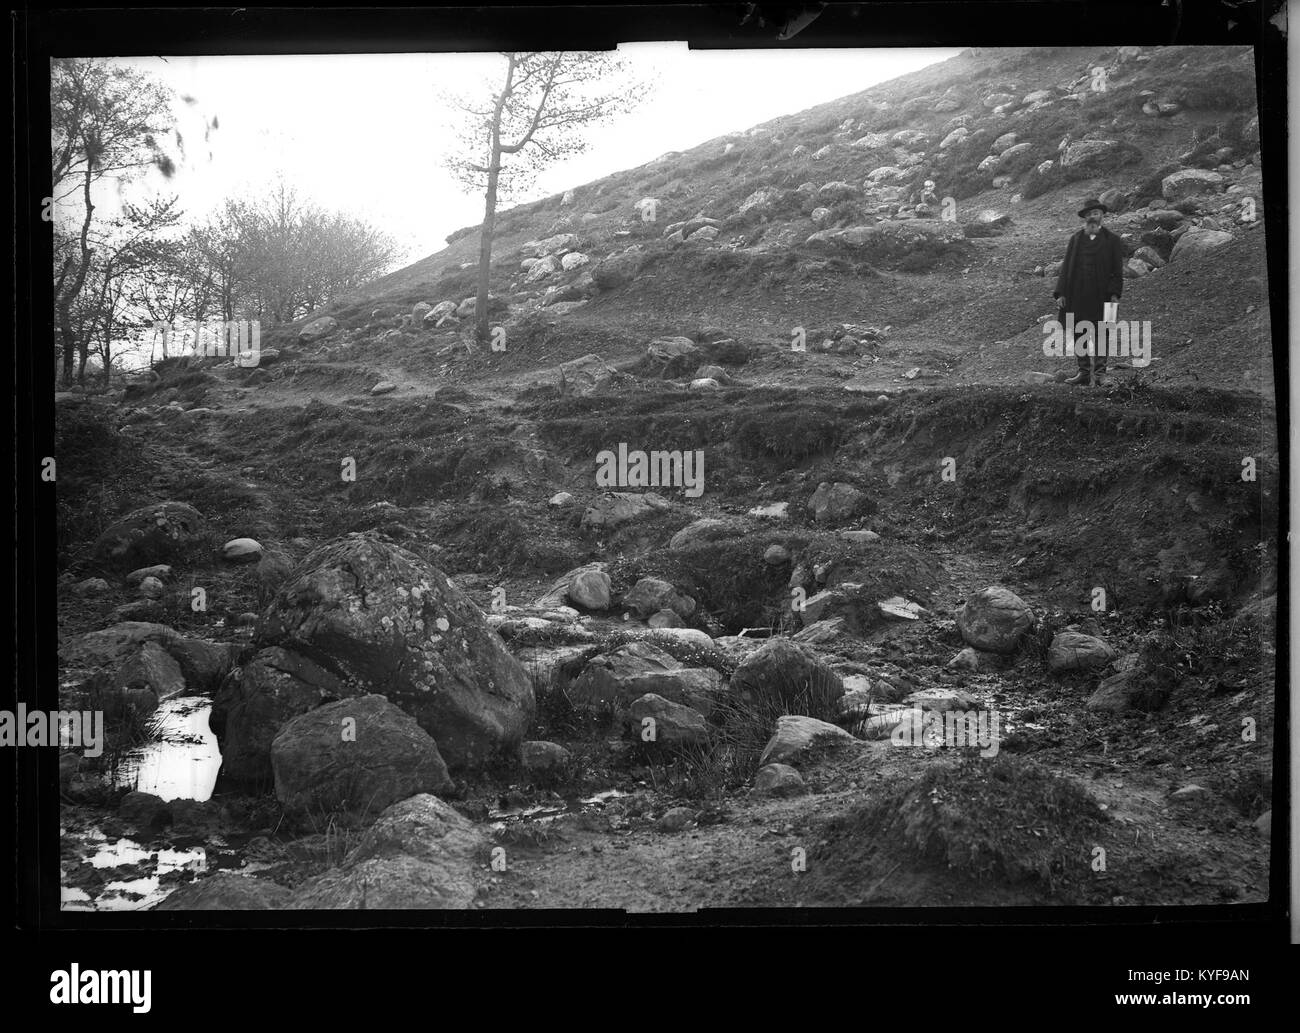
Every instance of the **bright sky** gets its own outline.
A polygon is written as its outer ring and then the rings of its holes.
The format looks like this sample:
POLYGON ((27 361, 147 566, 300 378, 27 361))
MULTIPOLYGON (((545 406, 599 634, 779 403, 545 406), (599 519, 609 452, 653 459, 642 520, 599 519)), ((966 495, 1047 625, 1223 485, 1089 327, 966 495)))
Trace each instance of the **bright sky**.
MULTIPOLYGON (((451 139, 439 91, 490 93, 499 81, 505 60, 498 54, 396 55, 158 57, 117 59, 152 74, 196 103, 175 105, 187 152, 179 173, 168 182, 155 173, 129 190, 133 200, 151 191, 180 194, 185 211, 199 217, 228 197, 253 193, 279 173, 317 203, 368 219, 394 237, 409 263, 441 249, 449 232, 482 221, 482 198, 469 195, 451 180, 437 159, 451 139), (203 144, 205 124, 215 114, 220 125, 203 144)), ((958 54, 956 49, 692 51, 679 42, 621 46, 633 74, 656 82, 643 106, 614 123, 588 131, 589 151, 543 172, 528 199, 553 194, 709 140, 858 91, 958 54)))

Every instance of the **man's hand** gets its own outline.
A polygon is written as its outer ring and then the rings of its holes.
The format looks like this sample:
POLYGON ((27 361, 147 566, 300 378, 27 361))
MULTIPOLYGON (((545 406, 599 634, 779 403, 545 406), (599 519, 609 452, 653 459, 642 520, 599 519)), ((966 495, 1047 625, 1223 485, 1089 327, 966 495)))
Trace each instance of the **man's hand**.
POLYGON ((1066 306, 1066 298, 1062 296, 1056 299, 1057 308, 1063 310, 1066 306))

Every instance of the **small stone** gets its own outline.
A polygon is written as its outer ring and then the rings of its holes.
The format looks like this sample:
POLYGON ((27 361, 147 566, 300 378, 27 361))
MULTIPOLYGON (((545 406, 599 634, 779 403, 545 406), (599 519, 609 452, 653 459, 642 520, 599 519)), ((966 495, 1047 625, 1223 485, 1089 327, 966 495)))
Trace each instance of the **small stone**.
POLYGON ((802 776, 796 769, 786 764, 774 763, 764 766, 755 774, 754 791, 756 795, 766 795, 781 796, 794 795, 803 791, 805 787, 802 776))
POLYGON ((161 581, 154 577, 150 576, 143 579, 140 584, 138 590, 141 596, 148 599, 161 599, 164 594, 165 589, 161 581))
POLYGON ((661 609, 650 616, 647 620, 647 624, 652 628, 676 628, 685 626, 681 617, 671 609, 661 609))
POLYGON ((262 545, 254 539, 245 537, 228 541, 222 548, 222 558, 227 561, 238 562, 248 562, 260 560, 263 550, 262 545))
POLYGON ((783 546, 778 544, 772 544, 765 550, 763 558, 765 563, 769 565, 776 566, 789 562, 790 558, 789 550, 783 546))
POLYGON ((658 830, 665 833, 674 833, 682 830, 696 820, 697 812, 687 807, 674 807, 664 814, 657 823, 658 830))
POLYGON ((1272 815, 1270 809, 1258 817, 1253 824, 1256 831, 1266 839, 1271 839, 1271 833, 1272 815))
POLYGON ((569 751, 559 744, 547 741, 524 741, 520 748, 520 762, 527 771, 534 773, 554 773, 568 764, 571 758, 569 751))

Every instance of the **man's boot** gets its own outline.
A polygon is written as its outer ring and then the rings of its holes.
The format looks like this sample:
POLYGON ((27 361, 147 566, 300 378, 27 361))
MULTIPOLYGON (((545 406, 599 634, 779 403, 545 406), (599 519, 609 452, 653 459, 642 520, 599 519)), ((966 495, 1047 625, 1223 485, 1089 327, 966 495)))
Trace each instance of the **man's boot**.
POLYGON ((1088 371, 1082 369, 1077 373, 1064 381, 1065 384, 1075 386, 1089 386, 1091 379, 1088 371))

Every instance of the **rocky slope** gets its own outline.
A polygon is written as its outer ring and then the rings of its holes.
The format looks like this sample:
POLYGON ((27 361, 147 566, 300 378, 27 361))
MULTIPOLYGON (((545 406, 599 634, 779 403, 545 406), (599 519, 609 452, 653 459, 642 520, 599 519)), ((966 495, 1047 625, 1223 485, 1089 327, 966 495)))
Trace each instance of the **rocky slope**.
POLYGON ((492 264, 494 346, 468 337, 477 235, 463 230, 441 251, 294 326, 264 331, 261 364, 173 363, 119 395, 60 398, 61 655, 66 699, 117 708, 122 751, 153 707, 191 696, 208 700, 224 766, 211 799, 164 801, 105 787, 104 772, 67 758, 65 880, 91 900, 111 895, 84 842, 116 833, 203 853, 202 870, 166 872, 167 907, 621 907, 649 911, 737 905, 996 903, 1176 903, 1263 899, 1268 876, 1278 466, 1253 69, 1248 50, 1116 49, 982 51, 505 213, 492 264), (1044 355, 1042 322, 1079 201, 1102 196, 1129 255, 1121 317, 1151 324, 1152 363, 1119 362, 1113 389, 1077 390, 1055 383, 1074 363, 1044 355), (700 457, 703 481, 601 480, 602 454, 620 449, 700 457), (969 715, 973 740, 951 738, 969 715))

